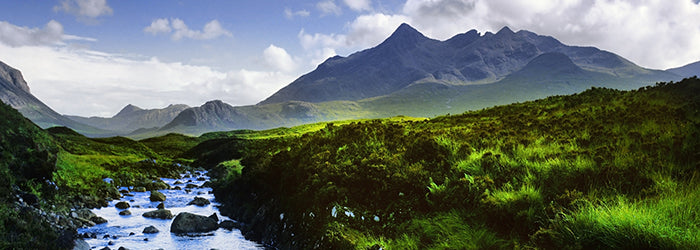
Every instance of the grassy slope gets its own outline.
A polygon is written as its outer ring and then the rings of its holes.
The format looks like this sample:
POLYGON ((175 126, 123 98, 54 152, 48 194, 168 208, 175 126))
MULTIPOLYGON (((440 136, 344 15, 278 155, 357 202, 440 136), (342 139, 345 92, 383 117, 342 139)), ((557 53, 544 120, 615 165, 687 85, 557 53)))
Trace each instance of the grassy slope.
POLYGON ((497 107, 424 121, 366 121, 340 125, 329 125, 318 131, 296 136, 246 141, 245 149, 238 154, 218 157, 227 166, 245 166, 241 175, 233 174, 224 175, 217 188, 217 199, 238 206, 227 211, 244 222, 249 236, 284 247, 306 248, 316 246, 339 248, 383 247, 392 249, 517 247, 521 246, 582 248, 637 247, 681 248, 691 246, 700 247, 697 210, 700 191, 698 182, 700 105, 694 93, 700 92, 700 82, 696 77, 679 83, 631 91, 594 88, 583 93, 497 107), (240 162, 228 161, 241 156, 240 162))

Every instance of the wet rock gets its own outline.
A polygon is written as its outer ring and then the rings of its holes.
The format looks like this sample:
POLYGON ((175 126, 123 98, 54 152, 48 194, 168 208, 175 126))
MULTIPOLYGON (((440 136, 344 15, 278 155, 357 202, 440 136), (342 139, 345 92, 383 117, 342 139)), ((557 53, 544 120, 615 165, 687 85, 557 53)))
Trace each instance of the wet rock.
POLYGON ((210 201, 208 199, 201 197, 195 197, 193 201, 189 202, 188 205, 205 206, 210 204, 210 201))
POLYGON ((157 201, 164 201, 166 200, 166 196, 162 193, 157 191, 151 191, 150 198, 149 196, 150 201, 154 202, 157 201))
POLYGON ((111 248, 107 247, 105 247, 100 250, 111 250, 111 248))
POLYGON ((204 182, 201 186, 200 184, 200 188, 211 187, 212 187, 212 183, 209 181, 204 182))
POLYGON ((160 231, 157 228, 151 225, 151 226, 146 227, 143 231, 144 234, 150 234, 157 233, 160 231))
POLYGON ((194 233, 214 231, 214 230, 218 229, 218 221, 210 216, 210 217, 203 216, 190 213, 186 212, 182 212, 174 219, 171 225, 170 231, 173 233, 194 233))
POLYGON ((109 241, 108 244, 109 245, 113 245, 116 244, 112 241, 109 241))
POLYGON ((179 181, 176 181, 172 184, 176 185, 183 184, 183 182, 182 182, 178 180, 179 181))
POLYGON ((240 228, 240 224, 231 220, 224 220, 226 221, 222 221, 219 225, 220 228, 223 228, 228 230, 232 230, 235 228, 240 228))
POLYGON ((126 209, 130 207, 130 204, 129 203, 124 201, 121 201, 115 204, 115 206, 116 208, 121 209, 126 209))
POLYGON ((159 180, 154 182, 148 183, 145 186, 145 188, 149 191, 151 191, 169 189, 170 187, 169 185, 161 180, 159 180))
POLYGON ((157 209, 164 209, 165 207, 163 202, 161 202, 161 203, 157 205, 157 209))
POLYGON ((119 214, 119 215, 126 216, 133 214, 128 210, 122 210, 124 211, 120 211, 119 214))
POLYGON ((200 177, 195 180, 199 181, 206 181, 206 178, 204 177, 200 177))
POLYGON ((136 234, 134 232, 130 232, 129 235, 130 236, 132 236, 136 234))
POLYGON ((122 194, 128 194, 129 192, 130 191, 126 189, 122 189, 118 191, 122 194))
POLYGON ((129 249, 122 246, 117 249, 119 250, 129 250, 129 249))
POLYGON ((105 219, 101 217, 97 216, 93 217, 89 220, 96 224, 101 224, 109 222, 105 219))
POLYGON ((157 209, 159 210, 150 211, 143 214, 143 217, 150 218, 167 219, 171 219, 174 217, 170 210, 164 209, 157 209))
POLYGON ((171 189, 173 190, 182 190, 182 188, 178 186, 176 186, 171 189))
POLYGON ((185 188, 189 189, 196 188, 200 187, 194 184, 187 184, 185 187, 185 188))
POLYGON ((134 190, 136 192, 145 192, 147 191, 145 187, 139 186, 140 187, 135 187, 134 190))

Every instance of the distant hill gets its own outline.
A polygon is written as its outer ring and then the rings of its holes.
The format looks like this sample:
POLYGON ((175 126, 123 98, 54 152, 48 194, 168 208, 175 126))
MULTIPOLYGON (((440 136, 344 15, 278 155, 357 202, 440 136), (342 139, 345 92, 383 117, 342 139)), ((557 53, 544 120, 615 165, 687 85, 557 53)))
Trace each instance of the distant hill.
POLYGON ((190 107, 183 104, 170 105, 162 109, 142 109, 136 106, 129 104, 114 116, 109 118, 99 117, 94 117, 66 116, 75 121, 97 127, 118 132, 122 134, 127 134, 139 129, 161 127, 172 121, 180 112, 190 107))
POLYGON ((691 63, 681 67, 669 69, 666 71, 674 73, 683 77, 685 77, 700 76, 700 61, 692 63, 691 63))
POLYGON ((46 128, 56 126, 66 126, 86 135, 103 135, 114 134, 109 131, 80 123, 67 118, 56 112, 32 95, 29 88, 20 71, 0 61, 0 100, 18 110, 24 116, 42 128, 46 128))
POLYGON ((299 78, 260 103, 265 104, 289 101, 321 102, 339 100, 358 100, 391 94, 417 83, 435 83, 449 85, 466 85, 490 83, 496 82, 519 70, 535 58, 546 53, 560 53, 568 56, 573 63, 584 70, 598 72, 625 79, 649 82, 670 79, 678 76, 667 72, 642 68, 615 54, 592 47, 568 46, 549 36, 543 36, 524 30, 515 33, 506 26, 495 34, 487 32, 484 36, 473 30, 455 36, 445 41, 440 41, 428 38, 412 27, 402 23, 390 37, 376 47, 355 53, 347 57, 336 56, 327 60, 311 72, 299 78))

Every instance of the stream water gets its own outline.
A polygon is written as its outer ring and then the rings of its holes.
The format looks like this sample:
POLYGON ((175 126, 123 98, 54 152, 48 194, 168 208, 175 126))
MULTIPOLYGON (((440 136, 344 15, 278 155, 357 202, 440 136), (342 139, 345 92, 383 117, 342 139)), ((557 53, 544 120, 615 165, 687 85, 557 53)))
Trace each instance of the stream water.
MULTIPOLYGON (((97 238, 87 238, 83 239, 94 249, 101 249, 107 246, 114 250, 123 247, 130 249, 262 249, 261 245, 245 239, 239 230, 235 229, 231 230, 220 228, 215 231, 200 234, 178 235, 170 232, 170 226, 173 219, 156 219, 148 218, 141 216, 146 212, 155 210, 160 202, 151 202, 149 198, 151 192, 137 192, 131 191, 129 194, 134 196, 124 196, 119 200, 111 201, 108 207, 91 210, 98 216, 107 219, 107 223, 97 225, 92 227, 79 229, 78 233, 94 234, 97 238), (121 215, 118 213, 126 209, 117 209, 114 205, 120 201, 126 201, 132 206, 128 209, 132 215, 121 215), (160 232, 153 234, 146 234, 142 231, 149 226, 155 226, 160 232)), ((218 204, 210 192, 212 188, 200 186, 209 179, 204 172, 195 172, 190 174, 182 174, 180 179, 161 178, 162 180, 173 188, 180 187, 181 191, 173 189, 159 191, 166 195, 165 208, 171 211, 174 216, 182 212, 187 212, 207 216, 216 213, 220 221, 229 220, 229 218, 221 215, 218 210, 218 204), (212 203, 205 206, 186 205, 196 197, 202 197, 207 199, 212 203), (186 188, 187 184, 193 184, 198 188, 186 188), (178 180, 181 184, 175 184, 178 180)))

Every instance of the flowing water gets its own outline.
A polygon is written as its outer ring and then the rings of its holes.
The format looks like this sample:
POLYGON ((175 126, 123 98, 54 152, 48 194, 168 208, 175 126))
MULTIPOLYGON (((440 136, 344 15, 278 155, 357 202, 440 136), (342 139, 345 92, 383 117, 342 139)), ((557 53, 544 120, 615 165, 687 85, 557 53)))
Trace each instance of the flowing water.
MULTIPOLYGON (((77 231, 81 234, 95 234, 96 238, 89 238, 83 239, 94 249, 101 249, 106 246, 116 249, 122 246, 129 249, 262 249, 261 245, 245 239, 238 229, 228 230, 221 228, 215 231, 197 234, 181 235, 170 233, 170 226, 173 219, 155 219, 143 217, 143 213, 155 210, 160 202, 153 202, 149 200, 150 192, 131 192, 132 196, 125 196, 119 200, 111 201, 108 207, 91 210, 97 215, 109 221, 89 228, 82 228, 77 231), (129 202, 131 215, 119 215, 119 211, 126 210, 115 208, 115 204, 120 201, 129 202), (160 232, 153 234, 146 234, 141 232, 148 226, 155 226, 160 232)), ((216 213, 220 222, 229 218, 221 215, 218 210, 218 204, 210 192, 212 188, 198 187, 209 179, 204 172, 196 172, 188 176, 183 174, 181 179, 175 179, 161 178, 174 189, 177 185, 183 190, 158 190, 166 195, 165 208, 171 211, 174 216, 181 212, 187 212, 207 216, 216 213), (202 197, 207 199, 212 203, 203 207, 192 205, 186 205, 196 197, 202 197), (195 184, 197 188, 186 189, 186 184, 195 184), (177 181, 183 184, 173 184, 177 181)))

